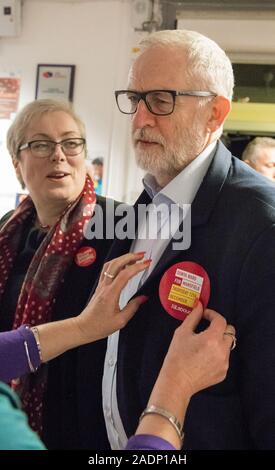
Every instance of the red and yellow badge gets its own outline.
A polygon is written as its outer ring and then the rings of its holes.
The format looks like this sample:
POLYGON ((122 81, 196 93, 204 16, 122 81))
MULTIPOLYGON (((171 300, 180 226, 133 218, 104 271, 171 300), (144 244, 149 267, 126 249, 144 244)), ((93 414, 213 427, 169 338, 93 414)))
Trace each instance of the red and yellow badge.
POLYGON ((159 287, 159 294, 162 305, 168 314, 179 320, 184 320, 188 314, 192 311, 195 300, 198 298, 206 309, 210 295, 210 280, 208 275, 204 268, 196 263, 187 261, 178 263, 170 267, 163 275, 159 287))
POLYGON ((75 262, 78 266, 82 267, 86 267, 94 263, 96 259, 96 251, 94 248, 87 246, 83 246, 85 247, 81 247, 75 255, 75 262))

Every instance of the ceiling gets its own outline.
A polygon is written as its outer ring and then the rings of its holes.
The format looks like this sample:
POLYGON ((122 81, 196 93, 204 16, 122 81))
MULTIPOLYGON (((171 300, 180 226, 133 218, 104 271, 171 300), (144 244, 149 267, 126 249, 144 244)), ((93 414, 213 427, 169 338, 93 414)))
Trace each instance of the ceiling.
POLYGON ((256 10, 261 9, 270 9, 275 10, 275 0, 191 0, 160 0, 160 3, 175 6, 181 9, 197 9, 201 8, 206 9, 223 9, 234 10, 247 9, 251 10, 252 9, 256 10))
MULTIPOLYGON (((275 10, 275 0, 158 0, 161 5, 171 6, 177 9, 193 9, 216 9, 231 10, 250 9, 259 10, 268 9, 275 10)), ((36 0, 34 1, 43 1, 59 3, 89 3, 99 1, 99 0, 36 0)), ((150 2, 153 0, 142 0, 146 2, 150 2)), ((109 0, 100 0, 102 2, 103 1, 111 1, 109 0)), ((130 2, 135 0, 127 0, 130 2)))
POLYGON ((176 29, 177 19, 185 14, 201 14, 202 17, 209 17, 215 15, 220 18, 224 15, 231 16, 231 18, 238 17, 241 13, 247 20, 248 18, 255 19, 260 18, 274 19, 275 15, 275 0, 191 0, 158 0, 162 10, 162 15, 163 21, 161 27, 163 29, 176 29))
MULTIPOLYGON (((97 2, 101 2, 106 1, 104 2, 117 1, 128 1, 130 2, 134 0, 33 0, 31 1, 40 2, 47 2, 64 3, 86 3, 97 2)), ((152 1, 150 0, 143 0, 146 1, 152 1)))

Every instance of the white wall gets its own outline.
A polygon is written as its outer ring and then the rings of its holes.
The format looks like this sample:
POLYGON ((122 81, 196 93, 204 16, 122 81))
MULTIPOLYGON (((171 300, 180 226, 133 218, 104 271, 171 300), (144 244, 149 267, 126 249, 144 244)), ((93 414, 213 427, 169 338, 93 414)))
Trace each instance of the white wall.
MULTIPOLYGON (((126 173, 129 159, 129 152, 126 148, 128 140, 127 135, 128 131, 127 124, 129 119, 121 115, 116 108, 113 92, 116 87, 123 88, 126 83, 127 72, 131 55, 131 46, 135 39, 130 21, 130 2, 126 0, 95 0, 88 2, 65 3, 61 1, 49 1, 25 0, 22 9, 22 29, 20 37, 0 39, 0 71, 20 71, 22 82, 19 108, 35 98, 36 68, 38 63, 59 64, 76 64, 76 73, 74 91, 74 106, 86 124, 89 155, 93 158, 97 156, 103 156, 106 163, 105 173, 108 177, 108 185, 106 177, 105 187, 107 193, 119 199, 128 197, 126 173), (116 143, 112 142, 114 125, 118 133, 116 143), (113 164, 109 165, 111 149, 113 153, 113 164)), ((14 205, 14 192, 21 190, 15 178, 10 160, 5 147, 5 134, 10 121, 0 120, 0 153, 1 157, 0 178, 0 215, 14 205)), ((131 187, 136 184, 132 181, 131 187)), ((130 172, 136 176, 135 172, 130 172)))
MULTIPOLYGON (((19 107, 34 99, 35 95, 36 69, 38 63, 61 64, 76 64, 76 73, 74 91, 74 106, 86 123, 89 153, 91 157, 103 156, 105 160, 105 192, 120 200, 134 201, 141 188, 141 171, 137 170, 135 165, 129 137, 129 117, 120 114, 116 107, 113 92, 116 88, 125 88, 129 65, 134 55, 131 48, 137 44, 140 34, 134 32, 132 25, 131 0, 98 0, 66 2, 62 0, 23 0, 21 36, 13 38, 0 38, 0 72, 20 70, 22 82, 19 107)), ((274 57, 275 47, 275 30, 274 19, 262 22, 254 19, 242 22, 237 17, 230 21, 205 19, 197 19, 186 18, 181 20, 181 27, 197 30, 210 36, 231 52, 246 51, 257 52, 260 57, 266 51, 274 57)), ((14 205, 14 193, 21 190, 13 172, 12 166, 4 144, 9 121, 0 120, 0 215, 14 205)))

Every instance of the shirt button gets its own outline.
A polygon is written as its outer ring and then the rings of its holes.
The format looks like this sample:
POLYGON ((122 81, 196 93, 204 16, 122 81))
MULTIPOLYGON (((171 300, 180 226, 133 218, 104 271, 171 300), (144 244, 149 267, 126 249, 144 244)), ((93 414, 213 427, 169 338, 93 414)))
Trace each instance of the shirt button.
POLYGON ((111 367, 113 367, 115 363, 114 358, 112 357, 110 357, 108 361, 108 365, 111 367))

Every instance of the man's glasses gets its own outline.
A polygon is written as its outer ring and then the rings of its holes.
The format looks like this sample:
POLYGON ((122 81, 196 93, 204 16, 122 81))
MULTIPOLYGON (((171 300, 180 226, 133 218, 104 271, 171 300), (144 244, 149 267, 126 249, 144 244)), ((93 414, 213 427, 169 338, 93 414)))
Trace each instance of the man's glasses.
POLYGON ((186 91, 164 90, 155 90, 144 92, 140 92, 128 90, 117 90, 115 94, 117 104, 120 111, 125 114, 134 114, 136 111, 140 100, 144 101, 148 109, 152 114, 159 115, 168 115, 173 113, 175 105, 176 96, 185 96, 204 97, 217 96, 216 94, 206 91, 186 91))
POLYGON ((44 158, 49 157, 55 152, 56 145, 60 145, 64 154, 67 156, 73 157, 79 155, 83 150, 86 142, 84 138, 69 138, 71 139, 66 139, 59 142, 52 141, 48 140, 36 140, 28 142, 24 144, 19 147, 18 152, 26 149, 30 149, 31 153, 34 157, 40 158, 44 158))

